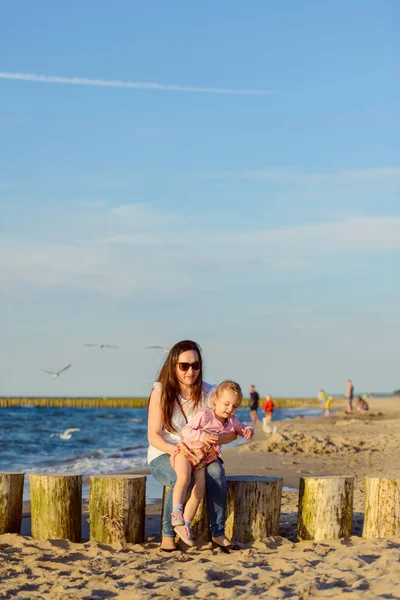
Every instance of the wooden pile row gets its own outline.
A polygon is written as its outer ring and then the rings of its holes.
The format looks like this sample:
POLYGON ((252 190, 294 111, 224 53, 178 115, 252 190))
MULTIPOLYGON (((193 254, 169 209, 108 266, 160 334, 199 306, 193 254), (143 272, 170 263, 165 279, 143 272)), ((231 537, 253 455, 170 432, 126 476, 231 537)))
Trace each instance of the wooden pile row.
MULTIPOLYGON (((142 475, 105 475, 90 477, 90 492, 89 511, 90 539, 98 542, 111 544, 130 543, 142 543, 145 538, 145 519, 146 477, 142 475)), ((353 512, 354 478, 343 476, 305 477, 300 479, 298 515, 298 540, 323 540, 347 538, 352 534, 353 512)), ((242 543, 250 543, 279 533, 282 488, 283 478, 249 476, 245 477, 228 477, 228 491, 226 533, 229 538, 242 543)), ((68 539, 74 542, 81 542, 82 500, 82 477, 78 475, 36 475, 30 474, 31 513, 31 532, 34 539, 68 539)), ((378 537, 383 538, 400 535, 400 478, 366 477, 363 537, 368 538, 378 537)), ((0 533, 19 533, 21 525, 24 473, 0 473, 0 533)), ((210 541, 207 514, 202 501, 193 524, 194 534, 199 544, 210 541)))

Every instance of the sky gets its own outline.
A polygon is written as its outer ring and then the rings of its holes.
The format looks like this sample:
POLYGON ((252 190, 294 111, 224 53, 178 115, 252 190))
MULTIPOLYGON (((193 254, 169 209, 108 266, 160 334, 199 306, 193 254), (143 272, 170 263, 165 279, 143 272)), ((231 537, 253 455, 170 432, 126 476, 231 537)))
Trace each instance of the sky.
POLYGON ((334 394, 344 392, 347 378, 352 378, 356 392, 389 392, 400 388, 399 352, 400 240, 400 37, 400 4, 395 0, 315 0, 187 2, 182 0, 143 2, 126 0, 55 3, 47 0, 2 2, 0 30, 0 395, 66 396, 71 395, 147 395, 166 354, 144 348, 149 345, 171 346, 181 339, 195 339, 203 349, 206 380, 216 384, 226 378, 236 379, 246 392, 253 382, 262 396, 315 396, 321 387, 334 394), (72 367, 54 380, 40 369, 57 371, 71 363, 72 367), (113 344, 119 349, 84 347, 89 343, 113 344))

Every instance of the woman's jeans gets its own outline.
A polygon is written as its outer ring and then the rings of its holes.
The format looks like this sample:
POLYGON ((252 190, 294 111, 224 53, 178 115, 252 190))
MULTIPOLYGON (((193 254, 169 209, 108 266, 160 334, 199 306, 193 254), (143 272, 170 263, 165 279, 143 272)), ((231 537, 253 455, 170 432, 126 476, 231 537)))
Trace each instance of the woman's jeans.
MULTIPOLYGON (((227 486, 224 468, 221 462, 218 460, 206 466, 206 496, 211 532, 213 537, 224 535, 226 515, 227 486)), ((150 462, 150 469, 152 474, 159 483, 170 487, 164 505, 162 532, 162 536, 171 538, 175 537, 175 533, 171 523, 172 501, 173 488, 176 482, 176 474, 170 463, 170 454, 163 454, 150 462)))

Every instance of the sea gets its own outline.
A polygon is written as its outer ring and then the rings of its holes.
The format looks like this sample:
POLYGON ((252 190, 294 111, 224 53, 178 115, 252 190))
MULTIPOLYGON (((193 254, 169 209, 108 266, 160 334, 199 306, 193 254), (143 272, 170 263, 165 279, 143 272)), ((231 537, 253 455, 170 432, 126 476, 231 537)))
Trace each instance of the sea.
MULTIPOLYGON (((24 500, 29 500, 29 473, 49 474, 56 473, 91 475, 120 472, 147 467, 147 409, 143 408, 62 408, 46 408, 30 406, 0 408, 0 472, 25 472, 24 500), (57 435, 70 428, 80 429, 72 433, 70 439, 62 439, 57 435)), ((289 409, 275 409, 274 414, 274 421, 290 418, 318 416, 323 413, 320 408, 293 408, 289 409)), ((160 499, 162 495, 161 487, 152 476, 147 476, 147 502, 154 502, 160 499)), ((238 418, 246 424, 251 424, 248 407, 237 411, 238 418)), ((89 493, 89 483, 83 483, 83 498, 87 500, 89 493)), ((241 437, 230 445, 230 447, 245 442, 241 437)))

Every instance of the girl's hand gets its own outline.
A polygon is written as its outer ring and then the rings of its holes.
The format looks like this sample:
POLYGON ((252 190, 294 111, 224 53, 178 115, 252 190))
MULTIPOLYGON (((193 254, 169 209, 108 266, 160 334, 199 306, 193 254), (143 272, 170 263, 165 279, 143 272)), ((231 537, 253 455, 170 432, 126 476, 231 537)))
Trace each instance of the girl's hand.
POLYGON ((210 445, 218 443, 218 435, 214 433, 205 432, 205 434, 203 440, 204 444, 210 445))
POLYGON ((252 439, 254 435, 254 430, 250 427, 246 427, 243 433, 244 440, 245 439, 252 439))

